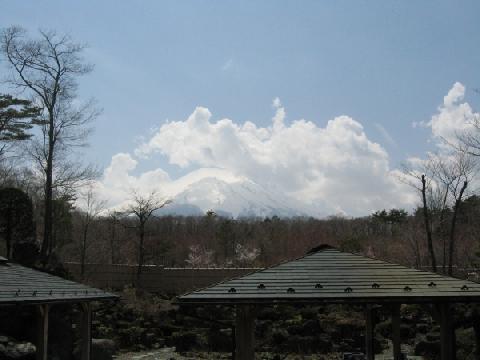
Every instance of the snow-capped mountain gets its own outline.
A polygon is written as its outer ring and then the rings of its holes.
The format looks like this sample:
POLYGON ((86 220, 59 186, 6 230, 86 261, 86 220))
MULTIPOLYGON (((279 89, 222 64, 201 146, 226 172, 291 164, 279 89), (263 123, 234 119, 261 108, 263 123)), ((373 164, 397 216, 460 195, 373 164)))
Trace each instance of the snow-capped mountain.
POLYGON ((256 216, 263 217, 276 215, 281 217, 302 216, 306 215, 305 208, 295 200, 279 192, 264 187, 248 179, 244 178, 232 181, 231 179, 227 180, 216 177, 204 177, 188 184, 172 198, 173 202, 167 207, 159 211, 159 213, 171 213, 179 215, 200 215, 205 214, 208 210, 212 210, 220 215, 236 217, 251 216, 256 216))

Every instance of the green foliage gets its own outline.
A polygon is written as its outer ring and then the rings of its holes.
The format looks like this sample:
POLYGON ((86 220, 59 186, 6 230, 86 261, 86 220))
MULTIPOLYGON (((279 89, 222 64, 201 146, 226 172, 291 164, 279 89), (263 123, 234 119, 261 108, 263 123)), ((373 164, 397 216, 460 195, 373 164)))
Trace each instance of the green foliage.
POLYGON ((35 224, 33 218, 33 210, 32 203, 28 195, 21 190, 14 188, 4 188, 0 190, 0 235, 5 244, 5 255, 8 257, 23 263, 27 263, 34 262, 37 251, 35 240, 35 224))
POLYGON ((15 98, 10 95, 0 95, 0 141, 4 142, 8 141, 25 140, 32 136, 27 131, 32 128, 33 124, 39 123, 35 118, 40 114, 40 109, 34 106, 30 101, 21 99, 15 98))
POLYGON ((374 219, 380 222, 388 224, 397 224, 405 222, 407 220, 408 214, 404 209, 391 209, 387 212, 384 208, 383 210, 372 213, 373 220, 374 219))
POLYGON ((206 217, 209 218, 213 218, 217 217, 217 213, 216 215, 215 211, 211 210, 208 210, 206 213, 206 217))
POLYGON ((463 200, 460 206, 459 215, 459 223, 464 224, 462 225, 472 224, 472 225, 476 224, 480 215, 480 196, 473 195, 463 200))

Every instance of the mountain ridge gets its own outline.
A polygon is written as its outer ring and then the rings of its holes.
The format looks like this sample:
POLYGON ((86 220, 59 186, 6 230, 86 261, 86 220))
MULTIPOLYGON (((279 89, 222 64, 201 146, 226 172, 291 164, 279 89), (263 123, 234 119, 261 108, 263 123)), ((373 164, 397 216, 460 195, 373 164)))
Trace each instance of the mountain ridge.
POLYGON ((285 217, 308 216, 308 213, 304 210, 305 206, 299 203, 294 199, 271 188, 267 188, 249 179, 240 179, 236 181, 225 181, 216 177, 206 177, 189 184, 172 198, 172 204, 158 211, 157 214, 193 215, 202 215, 211 209, 220 215, 236 218, 241 217, 267 217, 274 216, 285 217))

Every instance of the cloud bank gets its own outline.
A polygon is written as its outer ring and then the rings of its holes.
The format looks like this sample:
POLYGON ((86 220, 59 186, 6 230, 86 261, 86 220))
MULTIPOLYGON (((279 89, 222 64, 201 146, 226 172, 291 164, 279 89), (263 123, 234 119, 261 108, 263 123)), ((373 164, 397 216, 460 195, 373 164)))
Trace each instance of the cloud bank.
MULTIPOLYGON (((415 205, 417 197, 410 189, 398 181, 398 170, 390 167, 389 156, 384 147, 368 138, 362 125, 351 117, 344 115, 330 119, 324 127, 303 119, 287 122, 286 110, 276 97, 272 104, 275 112, 269 127, 260 127, 251 122, 240 123, 228 118, 215 120, 209 109, 198 106, 186 120, 166 122, 132 154, 122 153, 114 155, 98 187, 103 197, 109 199, 110 206, 117 206, 125 201, 132 188, 148 191, 160 191, 166 196, 173 197, 190 185, 205 178, 214 177, 229 183, 249 180, 285 194, 303 204, 313 215, 343 213, 350 215, 365 215, 379 209, 397 207, 410 208, 415 205), (188 174, 178 179, 173 179, 161 168, 134 175, 138 162, 161 156, 170 163, 183 169, 188 174)), ((433 138, 453 139, 457 131, 464 131, 474 117, 478 116, 467 103, 462 103, 466 89, 461 83, 455 83, 435 115, 422 125, 431 129, 433 138)))

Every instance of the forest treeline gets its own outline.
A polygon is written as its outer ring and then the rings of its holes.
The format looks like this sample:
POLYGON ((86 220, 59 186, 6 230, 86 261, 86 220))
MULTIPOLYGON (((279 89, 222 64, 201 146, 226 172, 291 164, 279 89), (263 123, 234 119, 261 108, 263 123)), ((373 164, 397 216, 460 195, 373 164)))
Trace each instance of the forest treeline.
POLYGON ((44 267, 63 261, 79 261, 84 272, 86 263, 114 263, 137 264, 139 275, 144 264, 197 267, 212 266, 267 266, 283 260, 301 256, 309 249, 320 244, 330 244, 346 251, 357 252, 414 267, 453 275, 459 268, 477 268, 480 249, 479 234, 480 199, 476 194, 480 153, 480 120, 477 116, 454 141, 445 142, 439 153, 428 153, 425 158, 407 162, 397 180, 409 185, 416 193, 418 206, 411 212, 400 209, 385 209, 360 218, 334 216, 323 219, 305 217, 293 218, 226 218, 209 211, 203 216, 190 217, 172 216, 156 216, 158 209, 169 205, 169 201, 158 197, 156 193, 142 193, 141 189, 133 189, 128 205, 121 209, 107 209, 105 200, 97 197, 93 184, 101 172, 94 165, 85 163, 79 150, 88 143, 88 136, 100 111, 93 99, 83 101, 77 97, 79 78, 90 73, 94 67, 84 59, 84 46, 65 35, 52 31, 41 31, 33 35, 18 26, 1 30, 0 47, 5 84, 11 89, 11 94, 0 94, 0 254, 18 261, 44 267))
MULTIPOLYGON (((215 266, 268 266, 281 261, 304 255, 308 250, 320 244, 329 244, 346 251, 356 252, 422 269, 432 269, 424 227, 423 208, 418 208, 411 216, 401 210, 381 211, 366 217, 352 218, 336 216, 325 219, 305 218, 280 218, 276 217, 228 219, 217 216, 212 212, 200 217, 165 216, 152 218, 146 228, 144 263, 171 266, 190 266, 194 267, 215 266)), ((86 261, 97 263, 121 263, 136 264, 138 260, 136 227, 132 218, 99 217, 93 222, 86 251, 86 261)), ((465 200, 458 216, 458 229, 454 265, 461 268, 475 268, 480 265, 480 221, 480 198, 472 196, 465 200)), ((66 213, 61 232, 66 236, 58 246, 62 259, 69 261, 81 261, 80 255, 82 246, 82 214, 78 211, 66 213)), ((446 231, 439 226, 433 232, 435 237, 434 250, 438 259, 438 272, 448 273, 448 240, 445 236, 446 231)), ((444 218, 452 217, 452 211, 448 211, 444 218)))

